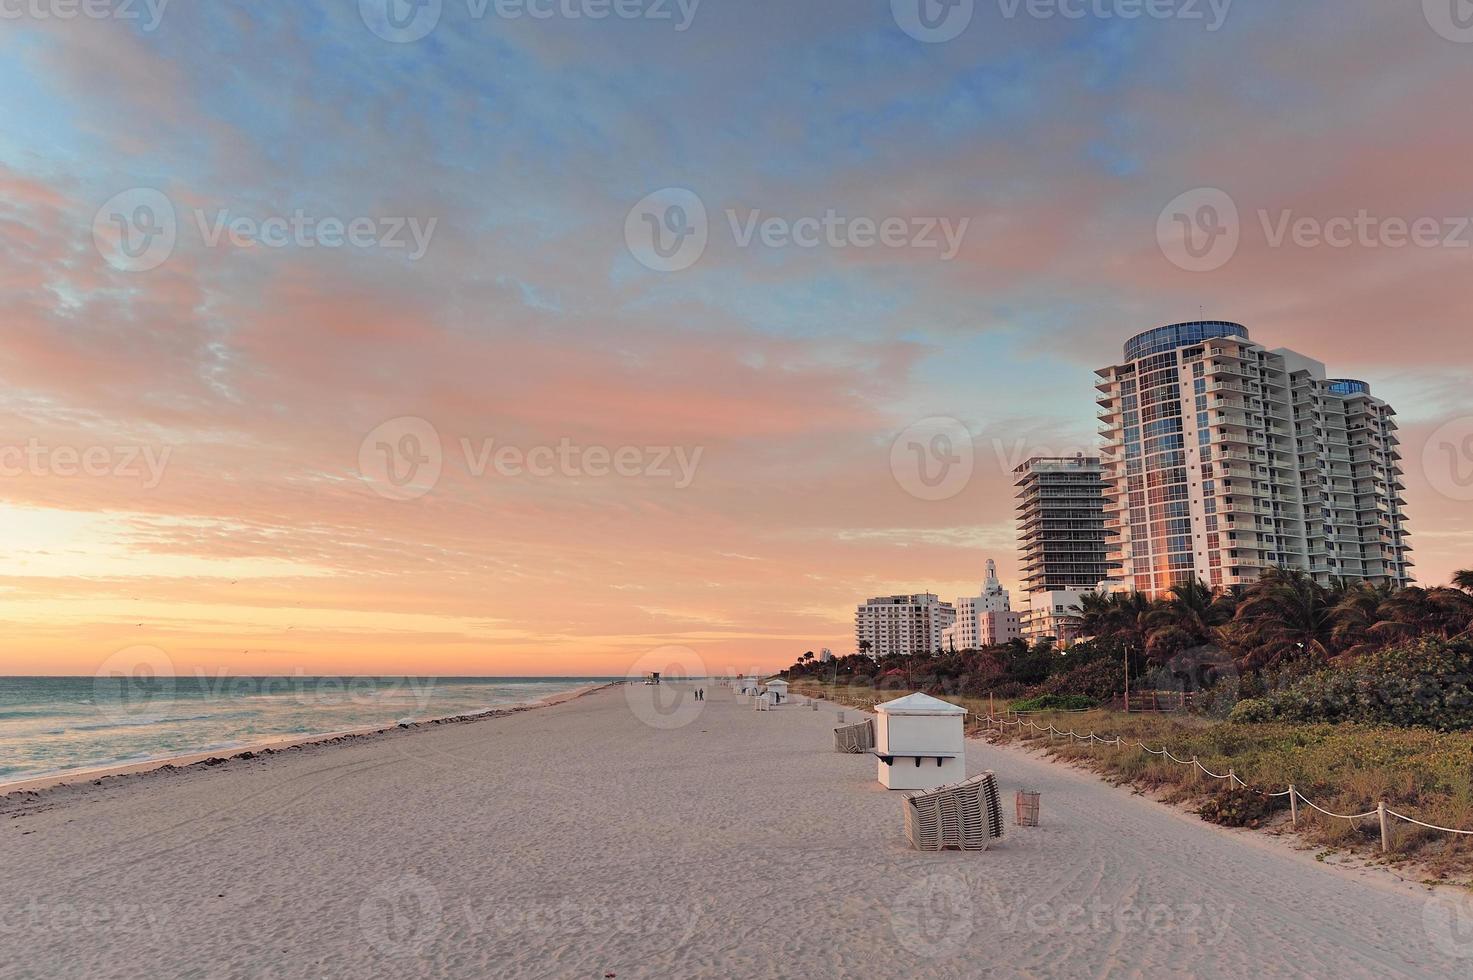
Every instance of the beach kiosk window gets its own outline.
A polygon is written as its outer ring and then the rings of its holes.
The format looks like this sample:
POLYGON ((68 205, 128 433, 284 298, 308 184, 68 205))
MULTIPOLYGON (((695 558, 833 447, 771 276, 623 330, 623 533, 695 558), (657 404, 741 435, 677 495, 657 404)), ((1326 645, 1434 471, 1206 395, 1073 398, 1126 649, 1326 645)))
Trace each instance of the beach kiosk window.
POLYGON ((877 706, 875 735, 878 778, 882 785, 894 790, 928 790, 963 780, 966 775, 964 755, 964 727, 965 709, 922 693, 917 693, 877 706))

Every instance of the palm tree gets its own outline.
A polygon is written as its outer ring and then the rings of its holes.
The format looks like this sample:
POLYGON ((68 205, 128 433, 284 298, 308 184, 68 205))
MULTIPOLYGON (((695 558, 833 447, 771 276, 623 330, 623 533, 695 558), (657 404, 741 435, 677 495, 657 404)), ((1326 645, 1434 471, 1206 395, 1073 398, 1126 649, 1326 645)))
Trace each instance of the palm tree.
POLYGON ((1173 586, 1167 599, 1157 602, 1145 617, 1145 647, 1152 660, 1163 662, 1185 649, 1209 644, 1216 638, 1217 628, 1231 619, 1238 603, 1238 597, 1232 593, 1215 594, 1203 581, 1193 579, 1173 586))
POLYGON ((1377 586, 1367 582, 1360 582, 1348 587, 1331 611, 1334 624, 1331 634, 1332 646, 1339 655, 1354 656, 1379 646, 1380 640, 1375 630, 1383 619, 1382 607, 1396 595, 1397 588, 1388 582, 1377 586))
POLYGON ((1257 583, 1249 589, 1234 615, 1235 636, 1249 651, 1241 658, 1245 667, 1251 668, 1269 666, 1306 656, 1315 659, 1328 658, 1335 624, 1333 610, 1343 593, 1343 588, 1325 589, 1303 571, 1273 568, 1266 571, 1257 583))
POLYGON ((1400 590, 1384 604, 1381 611, 1383 621, 1375 630, 1391 640, 1404 640, 1427 634, 1435 635, 1446 639, 1466 633, 1473 618, 1473 596, 1452 587, 1436 587, 1429 589, 1412 586, 1400 590))
POLYGON ((1453 586, 1458 589, 1468 592, 1473 592, 1473 570, 1460 570, 1454 574, 1453 581, 1453 586))
POLYGON ((858 649, 861 654, 868 655, 873 645, 871 641, 867 639, 859 640, 858 649))

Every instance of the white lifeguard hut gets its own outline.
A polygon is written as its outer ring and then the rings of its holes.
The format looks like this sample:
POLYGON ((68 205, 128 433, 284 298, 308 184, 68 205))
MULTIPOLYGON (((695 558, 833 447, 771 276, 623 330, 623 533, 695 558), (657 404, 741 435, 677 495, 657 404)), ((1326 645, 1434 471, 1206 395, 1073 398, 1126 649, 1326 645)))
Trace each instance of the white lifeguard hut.
POLYGON ((875 748, 871 751, 877 758, 878 781, 891 790, 928 790, 963 780, 966 776, 964 722, 966 709, 919 692, 876 706, 875 748))
POLYGON ((756 677, 744 677, 738 677, 738 693, 741 695, 757 695, 760 691, 759 683, 756 677))
POLYGON ((778 705, 784 703, 788 700, 789 688, 789 682, 781 679, 774 679, 767 682, 766 687, 767 694, 771 696, 774 705, 778 705))

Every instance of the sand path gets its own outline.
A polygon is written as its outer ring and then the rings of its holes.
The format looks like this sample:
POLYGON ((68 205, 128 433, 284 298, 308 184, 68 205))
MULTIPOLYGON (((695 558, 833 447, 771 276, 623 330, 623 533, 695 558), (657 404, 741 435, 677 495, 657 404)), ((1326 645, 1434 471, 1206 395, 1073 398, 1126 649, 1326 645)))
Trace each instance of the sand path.
POLYGON ((969 769, 996 769, 1007 798, 1022 784, 1043 791, 1045 826, 1017 832, 988 854, 918 854, 903 847, 900 800, 873 782, 873 760, 830 752, 834 709, 755 712, 717 688, 699 710, 687 699, 671 714, 641 685, 510 716, 184 771, 52 791, 29 803, 0 805, 0 977, 155 978, 355 977, 664 977, 1133 976, 1454 976, 1473 968, 1473 939, 1456 931, 1458 905, 1369 877, 1359 881, 1246 835, 1221 832, 1082 773, 1011 750, 970 743, 969 769))

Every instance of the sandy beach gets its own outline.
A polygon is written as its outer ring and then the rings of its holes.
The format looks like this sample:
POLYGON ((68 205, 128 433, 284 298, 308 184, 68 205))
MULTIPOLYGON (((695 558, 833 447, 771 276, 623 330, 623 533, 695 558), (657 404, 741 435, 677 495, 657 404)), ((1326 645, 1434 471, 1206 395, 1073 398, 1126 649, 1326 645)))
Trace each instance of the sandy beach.
POLYGON ((968 771, 996 770, 1006 799, 1023 786, 1043 792, 1043 827, 1017 830, 987 854, 916 854, 903 844, 900 799, 875 783, 873 760, 831 752, 835 707, 756 712, 713 685, 707 702, 657 706, 652 687, 609 688, 535 710, 226 762, 9 796, 1 804, 0 978, 682 977, 1111 976, 1445 976, 1466 974, 1473 957, 1473 906, 1371 873, 1351 875, 1247 834, 1223 832, 1079 771, 1017 751, 969 742, 968 771))

